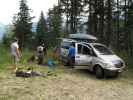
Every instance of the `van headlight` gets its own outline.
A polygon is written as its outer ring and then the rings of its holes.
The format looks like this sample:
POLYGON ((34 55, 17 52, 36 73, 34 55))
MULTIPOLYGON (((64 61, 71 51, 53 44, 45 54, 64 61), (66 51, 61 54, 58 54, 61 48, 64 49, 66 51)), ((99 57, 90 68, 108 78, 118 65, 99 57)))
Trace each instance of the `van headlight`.
POLYGON ((124 63, 122 61, 118 60, 119 61, 112 62, 115 66, 116 68, 120 68, 124 66, 124 63))
POLYGON ((107 63, 103 63, 103 65, 105 68, 109 68, 113 67, 111 64, 107 63))

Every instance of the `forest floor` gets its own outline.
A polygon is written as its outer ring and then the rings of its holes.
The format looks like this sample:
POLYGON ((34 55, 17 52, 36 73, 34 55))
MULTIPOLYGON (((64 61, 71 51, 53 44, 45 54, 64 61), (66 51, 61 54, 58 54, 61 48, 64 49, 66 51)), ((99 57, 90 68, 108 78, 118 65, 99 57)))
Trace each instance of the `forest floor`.
MULTIPOLYGON (((133 76, 132 72, 128 71, 128 70, 121 74, 119 77, 115 78, 100 79, 96 79, 94 74, 87 72, 89 71, 83 70, 79 70, 67 68, 62 66, 58 66, 54 72, 55 72, 53 75, 44 77, 39 76, 28 78, 23 78, 17 77, 11 72, 10 68, 6 70, 0 72, 0 100, 133 100, 133 76)), ((48 68, 45 66, 37 66, 35 69, 36 72, 39 72, 45 74, 48 72, 48 68)))

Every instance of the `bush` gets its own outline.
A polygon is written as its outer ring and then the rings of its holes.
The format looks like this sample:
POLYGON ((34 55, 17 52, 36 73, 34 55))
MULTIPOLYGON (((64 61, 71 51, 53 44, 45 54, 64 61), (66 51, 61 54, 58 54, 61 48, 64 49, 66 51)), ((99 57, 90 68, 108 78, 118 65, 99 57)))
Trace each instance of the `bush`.
POLYGON ((1 44, 0 45, 0 70, 3 70, 7 68, 7 66, 9 66, 11 62, 11 58, 9 48, 6 47, 1 44))

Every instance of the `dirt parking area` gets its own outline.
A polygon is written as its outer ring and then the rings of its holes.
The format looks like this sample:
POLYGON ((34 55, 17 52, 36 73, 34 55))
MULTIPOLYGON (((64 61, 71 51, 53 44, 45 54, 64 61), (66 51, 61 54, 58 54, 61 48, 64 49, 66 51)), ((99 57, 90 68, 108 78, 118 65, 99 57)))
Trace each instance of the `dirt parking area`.
POLYGON ((10 71, 2 72, 0 74, 0 100, 133 100, 133 81, 132 77, 128 71, 124 73, 117 78, 101 79, 96 79, 95 76, 87 71, 71 69, 57 69, 56 72, 57 76, 54 75, 45 77, 39 77, 25 78, 15 77, 15 75, 10 73, 10 71))

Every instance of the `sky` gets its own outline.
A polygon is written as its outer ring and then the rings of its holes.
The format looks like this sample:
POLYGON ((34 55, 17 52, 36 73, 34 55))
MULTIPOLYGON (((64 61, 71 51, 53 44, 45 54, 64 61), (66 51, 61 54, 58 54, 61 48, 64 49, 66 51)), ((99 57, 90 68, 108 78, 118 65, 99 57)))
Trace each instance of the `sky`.
MULTIPOLYGON (((14 14, 18 14, 16 13, 19 12, 19 1, 21 0, 1 0, 0 7, 0 23, 7 24, 13 23, 12 22, 14 14)), ((40 17, 40 12, 43 11, 45 16, 47 15, 48 9, 53 7, 53 5, 56 5, 58 0, 27 0, 27 5, 30 6, 28 7, 34 11, 30 14, 33 16, 35 16, 35 19, 32 21, 34 22, 38 21, 39 15, 40 17)))

